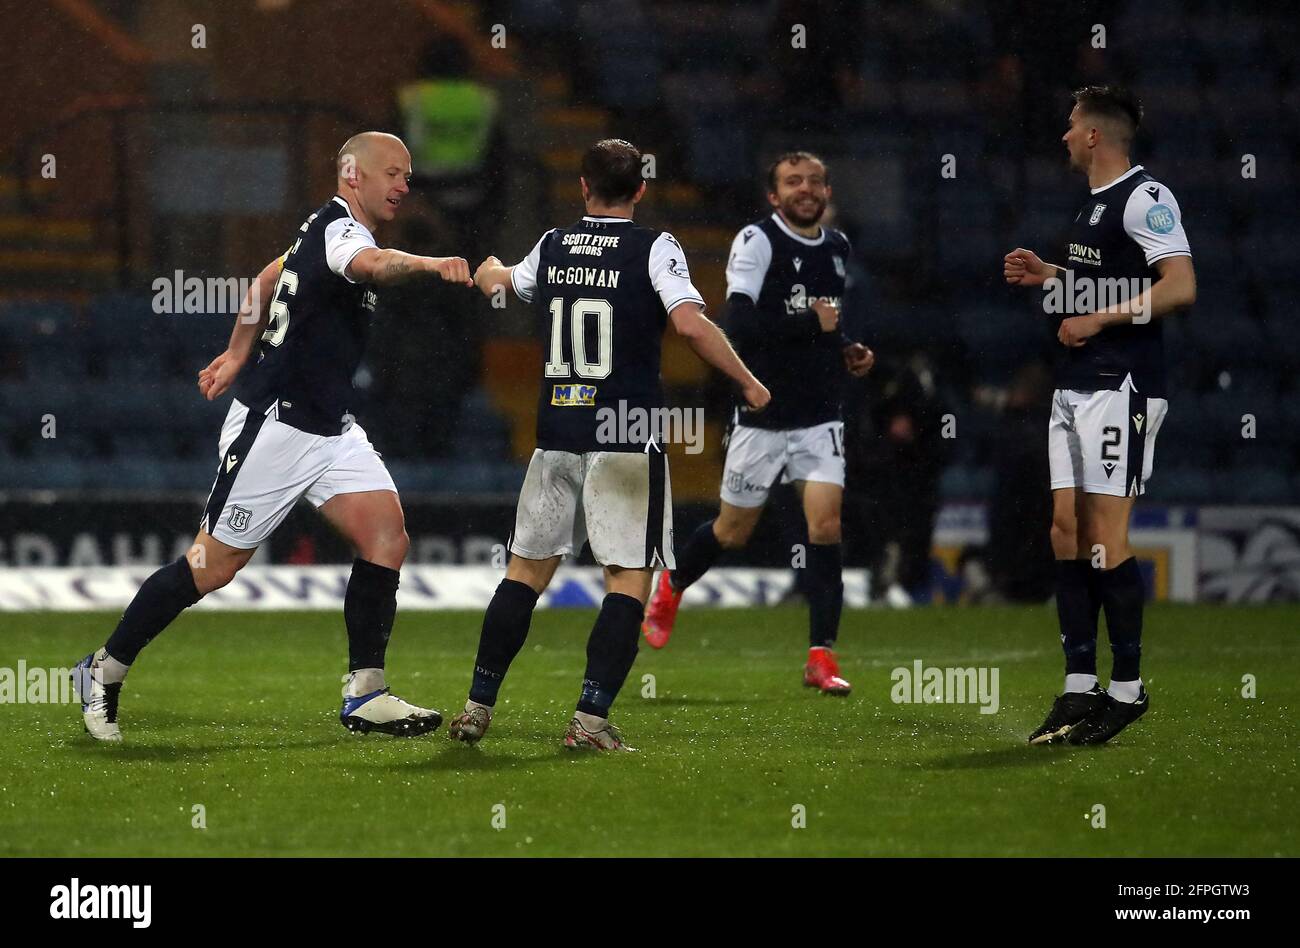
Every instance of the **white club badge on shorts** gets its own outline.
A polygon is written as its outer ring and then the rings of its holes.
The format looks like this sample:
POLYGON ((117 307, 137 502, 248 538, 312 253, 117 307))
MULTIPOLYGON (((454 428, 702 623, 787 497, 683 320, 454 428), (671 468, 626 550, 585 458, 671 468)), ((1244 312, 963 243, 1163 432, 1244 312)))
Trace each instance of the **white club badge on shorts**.
POLYGON ((783 483, 802 481, 831 483, 843 487, 845 482, 844 429, 843 421, 832 421, 811 427, 786 430, 770 430, 735 424, 728 441, 720 499, 733 506, 754 507, 763 506, 778 476, 783 483))

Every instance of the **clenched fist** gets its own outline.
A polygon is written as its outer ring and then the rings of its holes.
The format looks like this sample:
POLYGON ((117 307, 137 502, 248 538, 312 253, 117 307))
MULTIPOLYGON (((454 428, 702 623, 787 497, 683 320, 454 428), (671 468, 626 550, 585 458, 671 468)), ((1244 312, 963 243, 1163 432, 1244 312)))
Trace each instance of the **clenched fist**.
POLYGON ((1046 264, 1032 251, 1021 248, 1017 248, 1004 257, 1004 278, 1008 284, 1026 286, 1040 286, 1055 273, 1055 267, 1046 264))
POLYGON ((874 354, 871 349, 860 343, 852 343, 842 349, 846 368, 854 377, 861 377, 866 375, 874 365, 874 354))
POLYGON ((821 332, 833 332, 838 328, 840 316, 839 308, 825 300, 819 299, 813 302, 811 307, 818 317, 821 332))
POLYGON ((760 411, 766 407, 771 399, 770 391, 756 378, 742 386, 742 395, 751 411, 760 411))
POLYGON ((467 260, 460 257, 444 257, 442 258, 430 258, 434 261, 432 268, 443 280, 468 286, 473 286, 467 260))

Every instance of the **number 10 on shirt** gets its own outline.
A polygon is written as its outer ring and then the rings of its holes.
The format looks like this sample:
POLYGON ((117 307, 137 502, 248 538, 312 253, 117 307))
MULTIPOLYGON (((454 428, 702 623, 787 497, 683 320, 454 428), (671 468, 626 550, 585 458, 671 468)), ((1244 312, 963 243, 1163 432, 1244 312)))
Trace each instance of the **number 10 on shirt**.
POLYGON ((551 300, 549 308, 551 319, 549 357, 544 369, 546 377, 568 377, 574 374, 583 379, 603 379, 609 377, 613 366, 612 343, 612 304, 606 299, 579 299, 574 301, 570 308, 571 347, 574 364, 572 368, 564 359, 563 349, 564 299, 558 297, 551 300), (598 345, 597 359, 592 361, 587 360, 586 343, 586 324, 589 316, 596 317, 598 345))

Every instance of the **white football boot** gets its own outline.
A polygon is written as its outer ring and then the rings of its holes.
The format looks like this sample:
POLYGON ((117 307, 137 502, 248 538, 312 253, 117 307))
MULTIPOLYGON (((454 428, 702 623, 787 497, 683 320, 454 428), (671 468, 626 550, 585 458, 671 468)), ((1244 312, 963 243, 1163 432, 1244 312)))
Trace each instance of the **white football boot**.
POLYGON ((123 738, 117 720, 119 698, 123 683, 103 684, 102 670, 95 657, 95 653, 91 653, 78 663, 71 672, 73 687, 81 706, 85 730, 95 739, 108 742, 121 742, 123 738))
POLYGON ((382 669, 361 669, 344 676, 343 700, 339 721, 350 731, 361 734, 377 731, 397 736, 410 737, 422 735, 437 728, 442 722, 442 715, 435 710, 418 707, 392 694, 385 685, 382 669))

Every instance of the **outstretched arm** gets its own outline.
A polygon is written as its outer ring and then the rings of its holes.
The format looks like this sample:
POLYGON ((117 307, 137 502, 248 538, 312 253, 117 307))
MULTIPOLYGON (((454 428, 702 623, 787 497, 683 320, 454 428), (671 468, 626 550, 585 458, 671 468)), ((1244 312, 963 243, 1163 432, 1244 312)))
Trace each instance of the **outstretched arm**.
POLYGON ((675 307, 669 315, 675 329, 701 359, 730 378, 738 384, 747 403, 752 410, 761 410, 770 400, 770 393, 752 374, 737 354, 724 334, 714 323, 705 316, 701 306, 694 302, 684 302, 675 307))
POLYGON ((498 287, 508 287, 513 288, 512 275, 513 267, 504 266, 497 256, 489 256, 477 268, 474 275, 474 283, 486 297, 491 297, 496 293, 498 287))
POLYGON ((253 282, 241 305, 226 351, 217 356, 208 366, 199 372, 198 383, 201 395, 209 401, 215 400, 227 391, 250 356, 255 343, 266 327, 269 304, 281 271, 281 257, 266 265, 253 282))
POLYGON ((346 276, 355 282, 363 282, 381 285, 392 285, 422 274, 436 275, 445 281, 473 286, 466 259, 459 257, 429 257, 416 255, 393 249, 367 248, 356 253, 346 267, 346 276))

